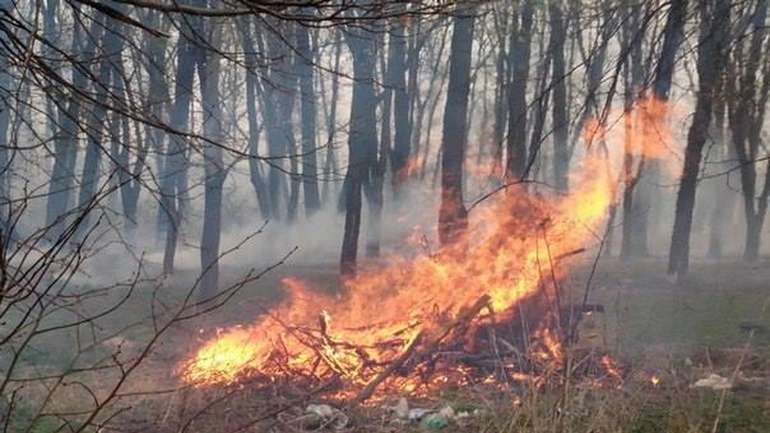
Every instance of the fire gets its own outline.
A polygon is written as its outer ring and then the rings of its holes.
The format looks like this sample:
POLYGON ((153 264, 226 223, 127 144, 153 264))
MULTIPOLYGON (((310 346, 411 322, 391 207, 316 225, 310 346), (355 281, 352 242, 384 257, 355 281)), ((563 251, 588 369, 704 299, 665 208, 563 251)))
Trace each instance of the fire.
POLYGON ((622 379, 623 375, 621 374, 620 369, 615 360, 610 356, 605 354, 601 358, 601 362, 606 372, 607 376, 614 380, 618 383, 622 383, 622 379))
MULTIPOLYGON (((609 180, 597 163, 588 162, 583 169, 586 176, 575 180, 572 195, 547 199, 521 193, 499 194, 471 212, 467 241, 446 247, 433 254, 424 253, 414 258, 391 258, 390 265, 380 270, 364 272, 346 283, 343 292, 337 296, 322 294, 295 277, 282 280, 290 294, 282 304, 250 326, 226 331, 206 342, 181 368, 183 380, 193 384, 230 383, 247 374, 278 375, 284 373, 298 372, 316 377, 337 374, 352 383, 365 384, 381 366, 393 360, 408 347, 421 332, 428 336, 484 295, 489 296, 489 310, 503 314, 521 301, 541 291, 552 275, 560 276, 563 271, 558 258, 582 247, 595 236, 612 200, 609 180), (324 351, 306 343, 312 339, 324 340, 324 351)), ((561 352, 558 340, 546 330, 542 332, 545 356, 558 357, 561 352)))
POLYGON ((606 143, 613 161, 622 161, 625 155, 640 159, 658 162, 666 169, 669 175, 673 176, 681 171, 678 162, 682 159, 672 145, 675 139, 673 132, 672 125, 679 123, 687 116, 679 109, 653 96, 649 95, 640 99, 626 111, 622 107, 611 110, 607 122, 602 122, 594 117, 588 121, 583 131, 583 138, 592 148, 598 146, 602 142, 606 143))

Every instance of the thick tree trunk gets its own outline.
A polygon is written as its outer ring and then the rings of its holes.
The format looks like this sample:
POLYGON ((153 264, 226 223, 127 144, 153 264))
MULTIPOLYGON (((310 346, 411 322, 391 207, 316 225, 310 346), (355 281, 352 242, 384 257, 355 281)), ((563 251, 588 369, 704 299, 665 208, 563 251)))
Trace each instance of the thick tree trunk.
MULTIPOLYGON (((11 149, 9 145, 8 133, 10 122, 10 106, 5 99, 0 98, 0 235, 2 238, 2 247, 7 248, 9 244, 8 240, 13 238, 9 219, 11 212, 11 190, 10 186, 11 164, 11 149)), ((0 56, 0 88, 10 90, 12 81, 10 67, 7 56, 0 56)), ((0 36, 0 43, 6 43, 6 36, 0 36)))
MULTIPOLYGON (((711 258, 720 258, 724 254, 723 245, 725 241, 724 235, 731 221, 735 204, 735 194, 727 185, 728 174, 717 178, 713 193, 713 206, 711 212, 709 224, 710 228, 707 256, 711 258)), ((728 160, 729 164, 719 164, 720 171, 731 168, 736 158, 731 146, 727 143, 725 133, 725 123, 726 105, 724 95, 724 85, 719 85, 720 93, 716 98, 713 116, 713 124, 712 133, 714 142, 718 150, 718 157, 728 160)))
POLYGON ((377 146, 376 125, 376 99, 372 77, 375 67, 375 49, 371 34, 350 29, 345 34, 353 59, 354 79, 348 142, 349 160, 345 183, 345 221, 340 264, 341 275, 348 276, 355 275, 361 219, 361 198, 362 186, 372 181, 372 170, 377 161, 371 159, 373 153, 376 157, 377 146))
POLYGON ((688 134, 683 172, 677 197, 675 216, 669 260, 668 273, 682 276, 688 272, 690 239, 693 212, 695 203, 695 193, 702 151, 707 138, 712 112, 712 107, 715 89, 726 59, 725 50, 728 40, 728 30, 730 6, 727 2, 717 1, 716 9, 711 11, 711 16, 707 31, 701 35, 700 46, 698 52, 698 67, 699 85, 694 116, 688 134))
MULTIPOLYGON (((329 104, 329 111, 326 125, 327 139, 325 144, 326 148, 326 155, 324 163, 324 182, 321 194, 323 199, 322 203, 326 204, 336 201, 331 197, 336 197, 336 192, 330 189, 332 176, 337 173, 337 162, 334 148, 335 144, 337 109, 337 105, 339 93, 339 76, 336 74, 332 74, 331 81, 331 92, 329 104)), ((341 54, 342 44, 340 30, 334 32, 334 72, 340 71, 341 54)))
MULTIPOLYGON (((66 217, 68 213, 75 183, 75 170, 77 155, 79 130, 77 123, 81 113, 81 99, 77 96, 69 96, 64 109, 60 109, 59 124, 61 129, 56 132, 54 162, 49 184, 46 211, 46 225, 50 227, 48 234, 49 240, 54 241, 62 232, 66 224, 66 217)), ((82 53, 93 53, 93 38, 83 36, 82 22, 78 22, 74 26, 71 51, 77 58, 82 53)), ((85 90, 87 86, 87 79, 85 73, 78 67, 73 67, 73 86, 77 89, 85 90)), ((72 10, 80 14, 82 12, 77 7, 72 10)))
MULTIPOLYGON (((90 124, 87 136, 87 144, 81 179, 81 186, 78 199, 78 209, 85 209, 96 196, 96 190, 99 179, 99 170, 101 159, 102 149, 106 147, 102 142, 104 135, 104 125, 107 113, 106 106, 96 105, 90 110, 86 121, 90 124)), ((113 65, 123 61, 120 56, 123 45, 123 38, 119 37, 117 32, 105 32, 102 29, 107 23, 94 20, 89 36, 96 39, 102 39, 99 67, 95 74, 99 79, 100 84, 96 85, 94 90, 99 100, 107 100, 107 93, 104 87, 117 89, 117 93, 122 94, 122 78, 113 72, 113 65)), ((78 226, 75 238, 79 239, 89 227, 90 213, 83 215, 82 223, 78 226)), ((127 169, 127 167, 122 167, 118 169, 127 169)))
POLYGON ((392 150, 390 155, 394 200, 397 204, 401 197, 402 186, 408 177, 409 161, 411 150, 412 123, 410 106, 411 94, 417 90, 413 87, 407 87, 406 77, 409 72, 406 57, 406 38, 404 26, 398 18, 393 23, 389 40, 389 68, 390 84, 394 92, 393 117, 395 131, 392 150))
POLYGON ((626 61, 624 66, 625 80, 624 121, 623 191, 622 220, 621 259, 627 262, 635 257, 646 254, 647 243, 646 232, 637 233, 638 221, 645 209, 641 208, 635 197, 640 180, 640 176, 646 162, 646 155, 635 147, 640 144, 637 137, 639 124, 643 120, 639 110, 634 110, 634 105, 637 101, 642 83, 643 76, 642 59, 642 39, 636 36, 641 30, 641 5, 633 5, 630 11, 630 18, 623 28, 625 41, 629 52, 630 62, 626 61), (634 156, 635 152, 639 154, 636 162, 634 156))
POLYGON ((520 15, 520 23, 518 18, 514 16, 514 26, 511 36, 509 59, 509 67, 511 71, 511 82, 508 88, 508 102, 509 110, 507 144, 506 173, 506 179, 510 181, 518 179, 524 176, 528 160, 527 155, 527 103, 526 99, 527 85, 529 78, 529 69, 534 8, 531 0, 524 0, 520 11, 515 12, 520 15))
POLYGON ((249 130, 249 171, 251 183, 254 189, 259 209, 263 218, 269 220, 272 216, 272 209, 270 205, 270 199, 261 168, 261 163, 257 158, 259 154, 259 138, 261 130, 258 120, 257 102, 258 88, 257 54, 248 18, 239 22, 242 46, 244 50, 247 68, 246 73, 246 96, 247 118, 249 130))
POLYGON ((468 98, 470 87, 470 72, 473 47, 474 17, 475 10, 472 6, 457 11, 455 16, 449 63, 449 79, 444 116, 442 140, 441 169, 441 201, 438 219, 439 223, 438 228, 440 242, 444 245, 457 241, 462 237, 467 227, 467 212, 463 200, 463 164, 466 145, 465 141, 467 125, 468 98))
MULTIPOLYGON (((683 37, 684 27, 687 15, 688 0, 672 2, 664 30, 663 44, 655 73, 651 96, 664 103, 668 101, 676 62, 676 56, 683 37)), ((631 251, 631 256, 636 257, 648 255, 649 250, 648 240, 651 232, 656 233, 655 214, 659 209, 659 200, 655 200, 658 192, 656 185, 660 184, 661 169, 659 161, 655 159, 650 159, 645 164, 641 182, 634 200, 641 211, 634 218, 635 223, 631 234, 637 238, 633 243, 637 248, 631 251)), ((646 119, 645 127, 654 128, 650 121, 656 121, 665 117, 665 113, 656 113, 660 115, 654 119, 646 119)), ((649 134, 645 131, 644 136, 651 137, 656 135, 653 130, 649 134)))
MULTIPOLYGON (((159 211, 165 215, 159 221, 165 221, 165 242, 163 266, 163 274, 169 274, 173 272, 180 225, 182 221, 181 208, 181 195, 185 193, 186 183, 183 178, 186 162, 187 144, 184 137, 178 135, 170 137, 168 149, 164 165, 165 172, 161 175, 160 207, 159 211)), ((192 99, 193 81, 196 64, 196 58, 202 56, 196 52, 202 48, 197 47, 183 33, 180 37, 177 47, 177 69, 174 96, 174 104, 170 114, 170 124, 179 132, 186 133, 189 128, 190 104, 192 99)), ((191 20, 199 20, 198 17, 191 20)))
POLYGON ((552 77, 551 77, 553 97, 552 115, 554 147, 553 164, 554 181, 557 189, 565 192, 568 188, 568 180, 567 176, 569 167, 568 134, 569 121, 568 116, 568 108, 566 96, 567 79, 564 52, 566 36, 566 28, 560 4, 562 2, 555 0, 550 0, 549 9, 551 28, 549 50, 552 56, 552 77))
MULTIPOLYGON (((287 206, 283 209, 290 210, 291 204, 286 196, 287 188, 287 176, 285 172, 284 159, 293 153, 294 143, 294 125, 292 119, 297 82, 297 76, 293 69, 295 57, 285 42, 272 32, 265 35, 267 53, 275 60, 270 62, 269 70, 262 74, 263 78, 263 95, 262 111, 265 125, 269 157, 274 158, 268 170, 268 191, 270 199, 270 206, 273 218, 279 219, 285 214, 281 212, 282 204, 287 206)), ((273 27, 294 40, 295 24, 288 22, 273 22, 273 27)), ((291 181, 299 180, 299 176, 295 176, 291 181)))
MULTIPOLYGON (((203 226, 200 247, 200 257, 201 271, 199 301, 204 302, 217 294, 219 278, 219 256, 221 232, 221 215, 223 186, 226 175, 223 159, 223 148, 219 145, 205 143, 203 149, 205 178, 204 183, 204 205, 203 226)), ((201 105, 203 112, 203 131, 206 138, 215 143, 222 143, 222 103, 219 91, 220 59, 216 49, 220 44, 222 25, 218 23, 210 23, 210 28, 205 29, 212 48, 208 51, 199 53, 198 62, 198 74, 201 91, 201 105)))
POLYGON ((756 183, 757 179, 756 159, 762 144, 761 134, 770 90, 770 65, 761 55, 766 55, 767 45, 763 48, 766 31, 765 25, 768 9, 768 0, 759 0, 751 18, 753 25, 749 46, 744 58, 739 57, 743 54, 743 40, 738 43, 735 49, 735 62, 740 62, 740 69, 744 72, 737 81, 730 81, 730 124, 734 149, 738 158, 746 223, 746 235, 743 256, 745 260, 754 261, 759 257, 760 238, 770 190, 770 173, 766 174, 764 187, 760 190, 756 183), (758 73, 763 65, 761 86, 757 86, 758 73))
POLYGON ((320 196, 318 184, 316 141, 316 123, 317 111, 315 101, 316 97, 313 80, 313 52, 308 28, 299 25, 297 32, 297 48, 300 58, 297 63, 300 78, 301 132, 302 146, 302 183, 306 216, 310 217, 320 209, 320 196))

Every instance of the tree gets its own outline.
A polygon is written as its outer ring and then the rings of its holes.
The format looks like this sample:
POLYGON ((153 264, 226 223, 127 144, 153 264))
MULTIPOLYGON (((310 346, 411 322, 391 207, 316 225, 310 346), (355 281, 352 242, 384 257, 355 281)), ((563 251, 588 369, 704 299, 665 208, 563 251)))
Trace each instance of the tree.
MULTIPOLYGON (((58 230, 64 227, 64 221, 69 214, 75 181, 75 170, 78 152, 79 120, 81 113, 82 99, 77 95, 69 94, 64 97, 64 102, 58 102, 58 112, 57 129, 54 139, 54 162, 47 196, 46 215, 46 224, 54 228, 49 235, 56 237, 61 234, 58 230)), ((89 37, 84 37, 84 24, 82 20, 76 20, 73 31, 71 46, 71 53, 84 54, 93 56, 93 39, 89 37)), ((81 92, 87 88, 87 72, 83 63, 72 63, 73 89, 81 92)), ((81 13, 79 7, 74 7, 73 11, 76 15, 81 13)))
POLYGON ((222 140, 222 103, 219 89, 220 61, 218 49, 221 45, 223 23, 209 22, 204 28, 200 28, 201 33, 206 35, 212 49, 199 53, 198 64, 198 74, 201 91, 201 104, 203 112, 203 132, 207 141, 203 146, 204 168, 204 213, 200 252, 201 273, 199 297, 202 303, 216 296, 219 280, 219 265, 223 184, 226 177, 226 170, 223 159, 223 149, 220 144, 222 140))
MULTIPOLYGON (((164 227, 166 236, 165 241, 163 265, 164 273, 169 274, 173 272, 179 232, 184 206, 184 196, 187 192, 186 179, 186 160, 189 151, 184 135, 175 135, 170 139, 163 166, 164 171, 160 176, 160 206, 159 211, 165 216, 159 221, 165 221, 164 227)), ((193 88, 194 73, 199 59, 203 56, 201 47, 195 44, 191 38, 195 37, 195 28, 201 26, 199 17, 192 17, 187 23, 187 27, 181 33, 177 44, 176 75, 174 101, 169 120, 175 129, 183 134, 188 133, 188 129, 193 88)))
POLYGON ((733 49, 733 60, 730 73, 738 78, 727 82, 728 115, 734 152, 738 159, 746 225, 746 229, 743 258, 752 262, 758 258, 761 239, 761 233, 765 218, 770 187, 770 169, 766 173, 762 189, 757 184, 757 173, 755 161, 762 143, 761 135, 770 89, 770 57, 766 54, 770 44, 765 43, 765 26, 768 8, 768 0, 759 0, 751 17, 752 27, 748 45, 745 38, 741 38, 733 49), (758 82, 758 72, 762 72, 762 81, 758 82))
POLYGON ((302 184, 305 202, 305 208, 307 216, 311 216, 321 208, 318 184, 317 159, 316 155, 317 113, 315 101, 315 93, 313 79, 313 60, 315 56, 311 47, 310 33, 306 27, 298 25, 297 32, 298 69, 300 78, 301 129, 302 143, 301 147, 302 153, 302 184))
POLYGON ((553 57, 552 62, 552 77, 553 97, 552 114, 554 149, 553 162, 554 179, 556 188, 562 191, 566 191, 568 187, 569 152, 568 147, 568 126, 569 128, 567 97, 566 93, 567 79, 564 53, 566 37, 565 21, 559 0, 551 0, 548 4, 548 8, 550 17, 551 31, 549 46, 549 51, 553 57))
POLYGON ((511 81, 508 87, 508 130, 507 141, 506 178, 510 180, 518 179, 526 175, 525 170, 528 164, 526 131, 527 133, 527 104, 526 97, 528 81, 534 9, 533 2, 529 0, 524 0, 519 6, 521 10, 515 10, 511 35, 510 49, 508 55, 508 68, 512 71, 510 76, 511 81))
POLYGON ((410 74, 415 65, 408 65, 406 55, 406 34, 403 19, 393 19, 391 23, 389 38, 388 82, 394 94, 393 109, 393 118, 395 130, 393 146, 390 157, 394 197, 394 202, 398 202, 401 196, 402 187, 408 176, 408 164, 411 153, 412 117, 411 108, 412 93, 416 90, 413 85, 407 86, 406 76, 410 74))
POLYGON ((263 165, 259 158, 259 139, 262 128, 258 120, 259 113, 257 105, 258 95, 263 94, 258 76, 258 65, 257 52, 252 34, 251 21, 245 17, 239 20, 237 24, 240 32, 241 42, 245 57, 246 107, 247 108, 249 169, 250 180, 255 192, 259 209, 263 218, 270 219, 272 215, 271 202, 262 172, 263 165))
POLYGON ((378 142, 376 132, 376 111, 377 101, 373 82, 375 67, 375 45, 374 34, 365 30, 351 27, 344 30, 344 35, 353 59, 353 89, 348 138, 348 166, 343 189, 345 208, 345 220, 340 262, 340 273, 344 276, 355 275, 361 218, 362 202, 362 187, 373 180, 373 171, 376 167, 378 142))
POLYGON ((454 12, 449 64, 449 77, 443 123, 441 163, 441 200, 438 219, 438 229, 440 242, 445 245, 458 241, 467 227, 467 212, 463 200, 463 165, 466 143, 467 115, 474 28, 475 10, 473 6, 459 8, 454 12))
MULTIPOLYGON (((664 31, 664 39, 655 73, 652 91, 652 95, 664 110, 669 97, 673 74, 675 69, 677 51, 682 41, 687 12, 687 1, 673 2, 669 12, 664 31)), ((635 226, 629 231, 634 236, 638 236, 637 240, 630 243, 638 248, 631 252, 631 256, 641 256, 649 254, 648 241, 651 221, 654 224, 655 198, 655 185, 659 183, 660 175, 660 164, 656 159, 651 159, 645 163, 641 185, 634 199, 638 202, 636 206, 641 210, 634 220, 635 226)), ((665 117, 665 111, 654 114, 652 121, 645 122, 645 127, 652 128, 665 117)), ((643 134, 648 137, 654 137, 654 132, 643 134)))
POLYGON ((706 141, 713 108, 714 95, 718 82, 718 77, 725 65, 730 11, 729 2, 716 1, 704 3, 701 8, 702 25, 698 51, 697 68, 699 81, 694 116, 688 132, 683 171, 677 196, 675 215, 669 258, 668 273, 681 277, 687 273, 689 264, 690 237, 699 169, 703 147, 706 141))

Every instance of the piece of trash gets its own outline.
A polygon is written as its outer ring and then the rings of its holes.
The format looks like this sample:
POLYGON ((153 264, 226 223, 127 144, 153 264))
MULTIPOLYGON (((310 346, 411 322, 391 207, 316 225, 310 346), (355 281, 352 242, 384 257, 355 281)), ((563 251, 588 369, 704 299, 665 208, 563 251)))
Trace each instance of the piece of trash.
POLYGON ((744 321, 739 324, 739 328, 744 332, 748 333, 752 332, 756 333, 761 334, 767 333, 768 330, 767 327, 761 324, 747 321, 744 321))
POLYGON ((710 388, 714 390, 723 390, 732 388, 731 382, 726 378, 713 373, 705 378, 700 379, 691 385, 692 388, 710 388))
POLYGON ((445 416, 438 413, 432 413, 428 415, 423 419, 423 425, 429 429, 434 430, 439 430, 444 428, 448 426, 448 420, 445 416))
POLYGON ((306 409, 306 413, 313 415, 317 418, 318 423, 312 423, 308 425, 315 429, 330 426, 336 430, 340 430, 344 428, 348 425, 349 419, 345 413, 337 409, 325 404, 309 404, 306 409))
POLYGON ((396 405, 391 408, 399 419, 408 419, 410 411, 406 398, 401 397, 396 405))
POLYGON ((455 419, 456 415, 454 409, 450 406, 446 405, 448 406, 443 407, 438 413, 448 419, 455 419))
POLYGON ((413 408, 408 411, 408 414, 407 419, 411 421, 418 421, 420 420, 428 414, 432 413, 433 411, 429 409, 421 408, 413 408))

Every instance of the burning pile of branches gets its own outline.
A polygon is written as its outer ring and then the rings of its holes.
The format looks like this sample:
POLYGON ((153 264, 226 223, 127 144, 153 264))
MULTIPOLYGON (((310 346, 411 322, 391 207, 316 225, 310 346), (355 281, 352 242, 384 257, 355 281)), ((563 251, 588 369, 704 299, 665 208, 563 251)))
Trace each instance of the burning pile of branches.
POLYGON ((393 258, 390 266, 376 271, 364 272, 348 282, 340 296, 323 295, 296 278, 283 279, 290 293, 286 301, 260 318, 254 325, 226 330, 207 342, 180 367, 184 381, 197 385, 237 382, 246 377, 262 377, 272 382, 283 378, 341 382, 341 392, 359 402, 371 397, 378 388, 413 392, 449 381, 457 384, 478 372, 505 380, 520 378, 522 372, 537 378, 565 367, 565 352, 561 344, 573 333, 562 321, 558 286, 570 258, 596 236, 612 201, 610 182, 602 170, 586 169, 587 175, 568 196, 545 199, 514 191, 495 196, 472 214, 466 240, 412 259, 393 258))

